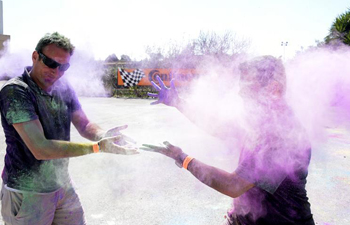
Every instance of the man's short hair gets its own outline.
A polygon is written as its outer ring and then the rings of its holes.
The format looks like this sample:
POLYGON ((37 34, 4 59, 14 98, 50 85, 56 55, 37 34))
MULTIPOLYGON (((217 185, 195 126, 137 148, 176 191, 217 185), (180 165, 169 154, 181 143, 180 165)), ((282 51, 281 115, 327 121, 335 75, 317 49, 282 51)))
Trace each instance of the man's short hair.
POLYGON ((74 55, 73 54, 75 47, 70 41, 71 40, 62 35, 57 32, 53 32, 55 33, 48 33, 43 37, 40 39, 35 49, 38 52, 42 52, 43 48, 48 45, 53 44, 54 44, 58 47, 63 49, 70 53, 70 55, 74 55))
POLYGON ((286 76, 284 67, 282 62, 281 59, 278 59, 272 56, 266 55, 267 56, 262 56, 254 58, 251 60, 247 62, 241 64, 239 68, 244 75, 245 72, 252 73, 253 73, 259 82, 262 87, 266 86, 267 85, 272 81, 274 80, 278 82, 282 85, 283 90, 282 88, 283 93, 285 93, 286 85, 286 76))

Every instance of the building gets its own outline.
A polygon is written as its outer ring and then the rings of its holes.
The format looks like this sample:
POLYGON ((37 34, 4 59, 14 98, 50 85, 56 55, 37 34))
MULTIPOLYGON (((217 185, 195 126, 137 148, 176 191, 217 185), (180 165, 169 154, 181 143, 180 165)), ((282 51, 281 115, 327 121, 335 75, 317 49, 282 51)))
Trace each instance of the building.
POLYGON ((5 46, 4 47, 4 43, 8 40, 10 40, 10 35, 4 35, 3 32, 3 4, 2 0, 0 0, 0 58, 1 56, 2 50, 3 50, 5 46))
POLYGON ((9 37, 11 36, 7 35, 0 34, 0 55, 1 57, 1 53, 4 48, 4 43, 11 38, 9 37))

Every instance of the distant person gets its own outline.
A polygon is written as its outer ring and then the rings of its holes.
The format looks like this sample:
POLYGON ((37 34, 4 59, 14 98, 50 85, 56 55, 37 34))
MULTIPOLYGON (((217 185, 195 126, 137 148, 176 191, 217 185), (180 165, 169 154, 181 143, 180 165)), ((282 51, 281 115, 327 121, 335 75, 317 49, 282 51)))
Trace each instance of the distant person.
MULTIPOLYGON (((183 152, 181 148, 174 146, 168 142, 164 142, 164 146, 157 146, 144 144, 142 149, 163 154, 175 160, 176 164, 188 170, 199 180, 210 187, 228 196, 234 198, 233 207, 228 213, 225 225, 314 225, 314 222, 305 188, 311 151, 309 142, 304 130, 295 117, 291 109, 287 104, 285 99, 286 79, 284 68, 281 61, 271 56, 262 56, 240 65, 240 95, 244 102, 247 113, 246 127, 242 128, 238 138, 242 138, 242 146, 238 166, 234 172, 227 172, 203 163, 183 152)), ((152 104, 162 103, 175 107, 191 119, 197 113, 186 111, 190 103, 179 97, 176 91, 173 80, 171 84, 171 88, 167 88, 158 76, 159 86, 153 83, 158 92, 158 94, 148 94, 159 99, 152 104)), ((222 130, 227 131, 226 136, 230 134, 230 130, 235 130, 231 135, 237 135, 237 128, 227 129, 222 130)))
POLYGON ((12 79, 3 85, 0 92, 0 105, 2 125, 5 134, 6 148, 5 163, 2 175, 3 183, 1 193, 1 211, 3 219, 6 225, 24 224, 33 225, 65 224, 69 225, 80 224, 85 224, 84 212, 79 199, 72 185, 68 170, 69 157, 75 157, 90 154, 96 152, 105 152, 117 154, 137 154, 137 150, 126 142, 125 137, 119 132, 127 126, 118 127, 105 131, 96 124, 91 122, 83 111, 75 93, 68 84, 59 80, 69 68, 69 64, 74 48, 69 39, 56 32, 46 35, 40 39, 32 55, 33 66, 25 68, 24 73, 20 76, 12 79), (71 122, 82 136, 94 142, 80 143, 70 142, 70 136, 71 122))

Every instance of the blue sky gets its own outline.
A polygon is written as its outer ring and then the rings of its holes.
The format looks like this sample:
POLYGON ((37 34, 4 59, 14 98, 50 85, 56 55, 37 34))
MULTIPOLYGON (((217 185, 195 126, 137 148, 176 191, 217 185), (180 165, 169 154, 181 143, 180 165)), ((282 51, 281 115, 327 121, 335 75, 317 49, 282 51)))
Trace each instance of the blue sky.
POLYGON ((145 46, 162 45, 172 42, 181 42, 198 37, 200 31, 213 31, 219 34, 227 31, 231 31, 241 38, 249 39, 251 43, 250 51, 255 55, 268 54, 281 57, 285 53, 286 58, 292 58, 296 51, 315 44, 315 40, 323 40, 336 16, 346 11, 350 6, 350 2, 346 0, 296 0, 292 1, 282 0, 247 0, 243 1, 227 0, 180 0, 174 1, 164 0, 48 0, 3 0, 4 16, 4 34, 11 35, 10 50, 15 52, 25 49, 32 51, 38 41, 45 33, 57 31, 69 37, 78 48, 89 51, 98 59, 104 59, 109 55, 114 53, 118 56, 126 54, 135 59, 144 58, 145 46), (281 41, 288 41, 288 46, 283 49, 281 41))

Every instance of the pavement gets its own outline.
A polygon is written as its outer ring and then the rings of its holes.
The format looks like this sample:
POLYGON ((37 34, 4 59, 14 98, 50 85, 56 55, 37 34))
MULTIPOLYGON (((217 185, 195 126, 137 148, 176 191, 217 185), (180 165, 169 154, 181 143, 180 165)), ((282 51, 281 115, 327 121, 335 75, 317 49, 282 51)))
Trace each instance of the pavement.
MULTIPOLYGON (((215 191, 196 180, 188 171, 178 168, 172 160, 159 154, 141 151, 138 155, 127 156, 102 153, 89 155, 70 159, 69 170, 85 211, 87 224, 92 225, 132 225, 136 224, 149 225, 220 225, 224 220, 224 215, 231 205, 232 199, 215 191)), ((209 164, 231 172, 237 166, 237 155, 231 152, 222 141, 209 135, 194 125, 175 109, 162 105, 150 106, 151 100, 142 99, 92 98, 80 98, 83 108, 90 119, 106 129, 125 124, 129 126, 123 133, 137 140, 138 144, 147 143, 156 144, 166 140, 180 147, 189 154, 209 164)), ((309 172, 307 190, 316 224, 329 225, 350 225, 350 134, 346 129, 327 129, 330 138, 327 142, 314 147, 309 172)), ((3 167, 3 157, 5 153, 4 132, 0 132, 0 167, 3 167)), ((78 142, 88 142, 80 136, 73 127, 71 141, 78 142)))

